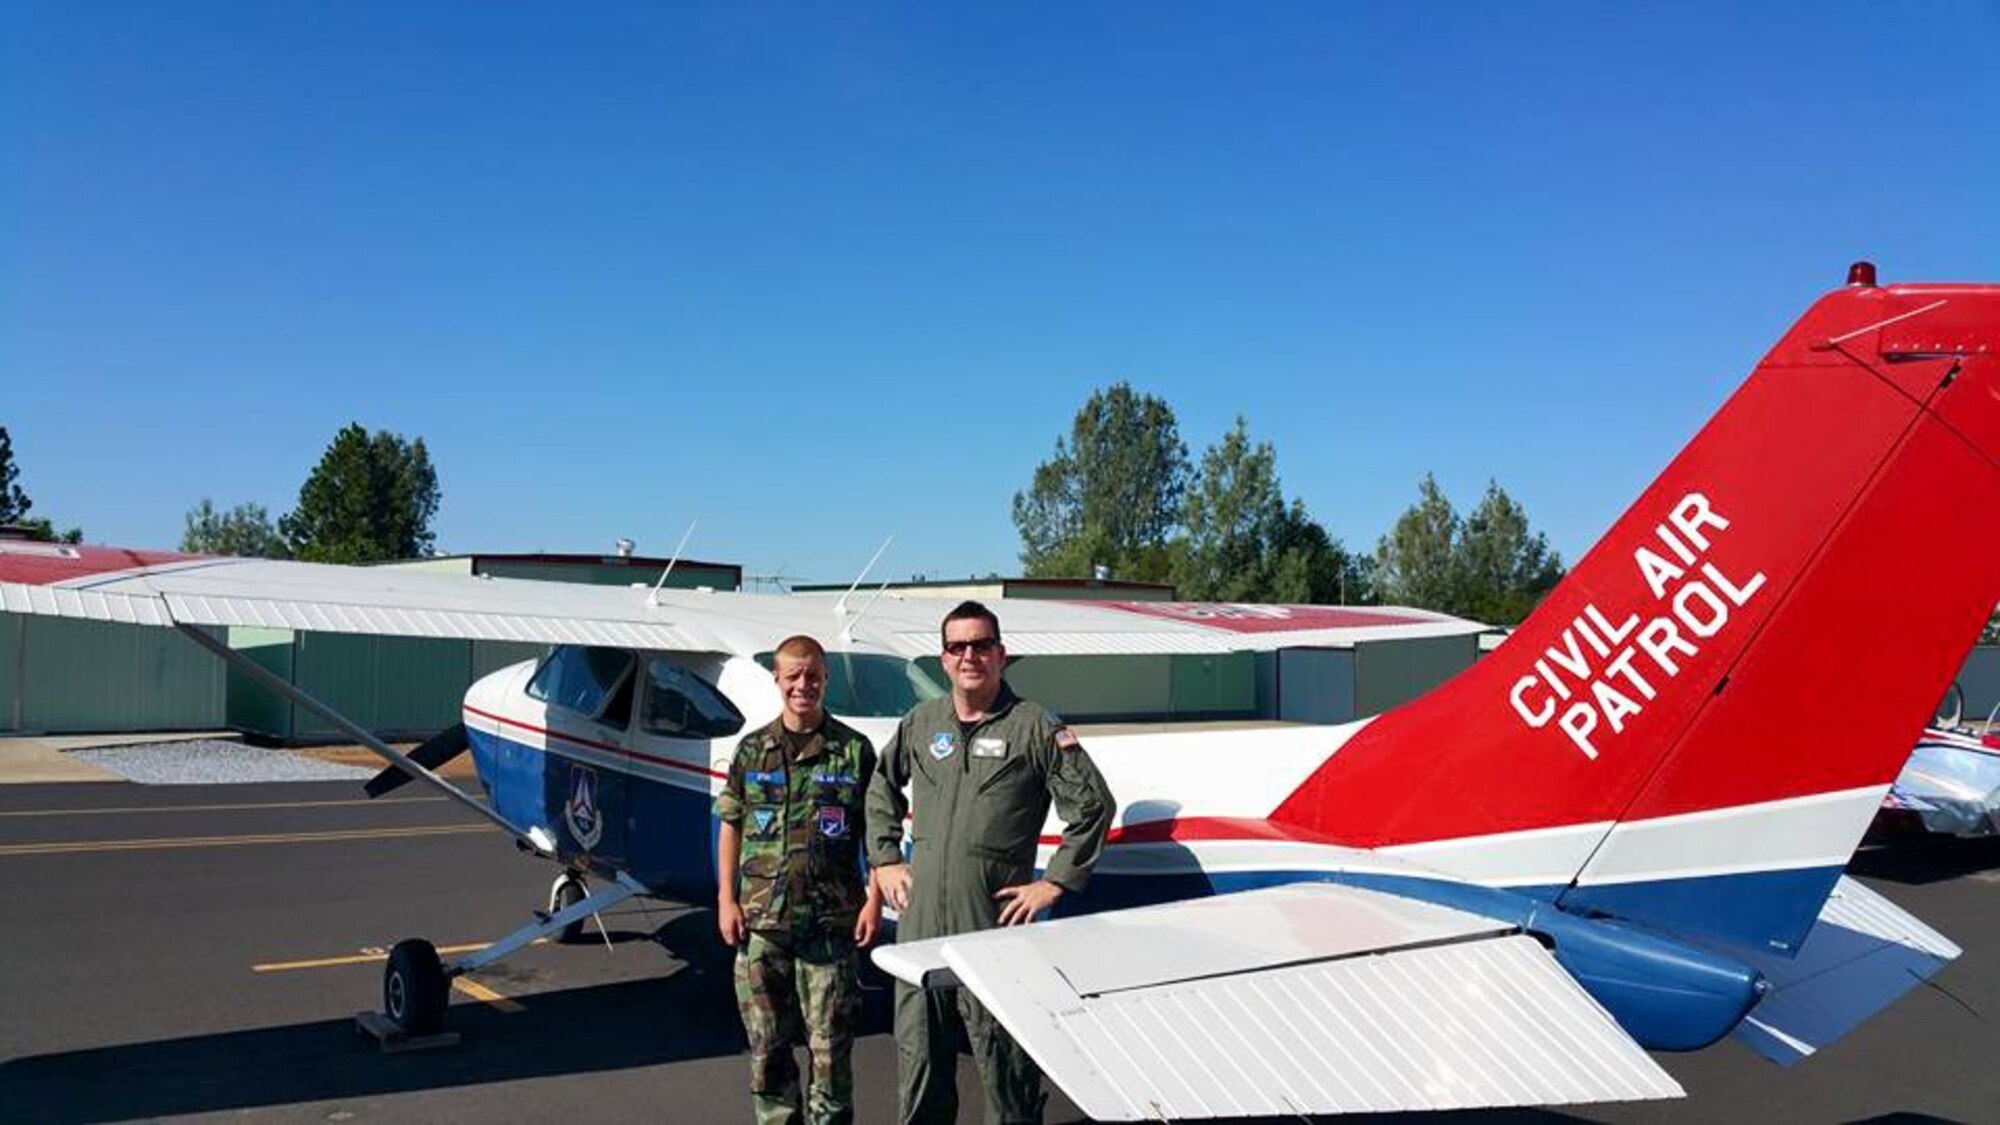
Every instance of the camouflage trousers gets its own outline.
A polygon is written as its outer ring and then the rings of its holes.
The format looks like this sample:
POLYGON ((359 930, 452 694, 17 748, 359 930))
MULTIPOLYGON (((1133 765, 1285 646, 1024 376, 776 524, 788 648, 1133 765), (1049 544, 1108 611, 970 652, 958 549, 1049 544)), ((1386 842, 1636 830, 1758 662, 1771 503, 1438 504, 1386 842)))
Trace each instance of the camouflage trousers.
POLYGON ((759 1125, 807 1121, 845 1125, 853 1120, 851 1048, 861 1006, 854 945, 845 932, 798 935, 781 931, 754 931, 739 950, 733 967, 737 998, 749 1045, 754 1116, 759 1125), (795 1046, 805 1046, 810 1057, 809 1087, 802 1114, 798 1069, 793 1055, 795 1046))

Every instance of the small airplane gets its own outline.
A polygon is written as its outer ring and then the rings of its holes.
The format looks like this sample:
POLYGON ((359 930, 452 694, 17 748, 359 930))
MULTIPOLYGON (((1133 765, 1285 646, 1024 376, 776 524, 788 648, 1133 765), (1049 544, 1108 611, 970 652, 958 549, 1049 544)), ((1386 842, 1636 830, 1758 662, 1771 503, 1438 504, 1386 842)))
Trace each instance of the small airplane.
POLYGON ((2000 734, 1994 734, 1996 719, 2000 719, 2000 705, 1996 705, 1982 728, 1976 729, 1963 722, 1963 690, 1955 681, 1932 725, 1923 728, 1910 757, 1884 799, 1874 827, 1882 837, 1928 834, 1970 838, 2000 835, 2000 734))
MULTIPOLYGON (((1677 1097, 1683 1090, 1646 1050, 1696 1050, 1729 1033, 1780 1063, 1803 1060, 1941 969, 1959 947, 1842 873, 1926 718, 2000 594, 1986 558, 2000 530, 1974 527, 1975 549, 1912 563, 1901 547, 1954 512, 2000 499, 2000 285, 1877 285, 1872 265, 1856 263, 1847 286, 1821 297, 1508 642, 1426 697, 1355 724, 1095 737, 1088 745, 1123 807, 1090 887, 1047 923, 878 947, 876 964, 913 984, 970 988, 1086 1114, 1120 1120, 1535 1105, 1677 1097), (1840 728, 1805 729, 1794 721, 1830 694, 1861 702, 1840 728), (1898 613, 1856 615, 1893 582, 1898 613)), ((385 1010, 412 1031, 438 1026, 450 981, 638 893, 705 902, 713 892, 711 797, 736 733, 777 713, 776 691, 757 658, 787 633, 814 632, 835 652, 831 709, 878 737, 909 702, 936 689, 910 662, 936 649, 937 603, 590 588, 261 561, 202 559, 52 546, 0 550, 0 603, 4 609, 173 628, 372 747, 390 763, 371 793, 416 776, 563 867, 546 915, 448 968, 421 939, 397 943, 384 973, 385 1010), (466 694, 463 723, 406 756, 231 650, 205 628, 239 624, 367 633, 549 641, 549 656, 489 675, 466 694), (469 746, 491 804, 440 779, 432 768, 469 746)), ((1008 602, 996 605, 1011 654, 1236 651, 1380 631, 1464 631, 1468 623, 1393 610, 1008 602)))

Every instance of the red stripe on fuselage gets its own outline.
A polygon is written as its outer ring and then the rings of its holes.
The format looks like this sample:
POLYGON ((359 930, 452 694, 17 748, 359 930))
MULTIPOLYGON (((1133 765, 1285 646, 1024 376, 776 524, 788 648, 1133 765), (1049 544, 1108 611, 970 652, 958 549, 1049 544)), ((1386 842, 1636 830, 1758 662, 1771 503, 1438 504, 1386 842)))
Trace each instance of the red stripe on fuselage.
MULTIPOLYGON (((1143 822, 1112 829, 1107 838, 1107 845, 1194 841, 1252 840, 1330 845, 1335 843, 1324 836, 1297 826, 1250 818, 1190 817, 1143 822)), ((1055 846, 1061 843, 1061 836, 1042 835, 1040 844, 1055 846)))
POLYGON ((468 705, 463 705, 464 712, 504 725, 600 751, 713 778, 723 778, 727 776, 709 769, 599 741, 554 731, 468 705))

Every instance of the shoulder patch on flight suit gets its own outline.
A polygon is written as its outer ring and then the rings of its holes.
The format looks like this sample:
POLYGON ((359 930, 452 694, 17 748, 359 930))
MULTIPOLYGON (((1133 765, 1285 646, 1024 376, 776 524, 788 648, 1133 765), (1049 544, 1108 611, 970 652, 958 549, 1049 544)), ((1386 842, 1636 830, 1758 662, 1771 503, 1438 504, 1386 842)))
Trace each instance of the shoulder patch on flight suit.
POLYGON ((1053 733, 1052 739, 1057 748, 1063 750, 1074 750, 1080 747, 1080 742, 1075 734, 1067 726, 1057 727, 1053 733))

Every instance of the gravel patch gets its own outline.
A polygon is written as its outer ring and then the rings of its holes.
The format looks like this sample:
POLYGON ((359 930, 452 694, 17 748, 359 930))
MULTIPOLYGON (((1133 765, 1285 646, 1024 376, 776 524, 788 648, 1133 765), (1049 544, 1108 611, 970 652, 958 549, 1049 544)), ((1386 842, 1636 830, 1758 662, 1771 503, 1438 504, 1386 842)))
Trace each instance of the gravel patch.
POLYGON ((68 756, 85 761, 142 784, 222 784, 281 781, 366 780, 377 770, 321 761, 280 749, 254 747, 235 742, 197 740, 144 744, 68 752, 68 756))

